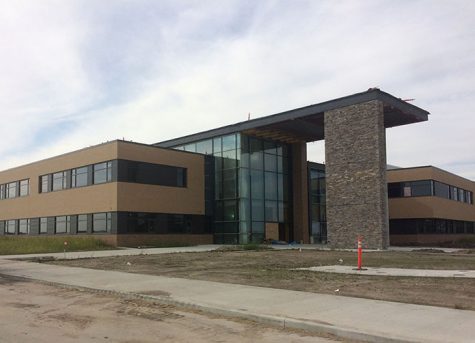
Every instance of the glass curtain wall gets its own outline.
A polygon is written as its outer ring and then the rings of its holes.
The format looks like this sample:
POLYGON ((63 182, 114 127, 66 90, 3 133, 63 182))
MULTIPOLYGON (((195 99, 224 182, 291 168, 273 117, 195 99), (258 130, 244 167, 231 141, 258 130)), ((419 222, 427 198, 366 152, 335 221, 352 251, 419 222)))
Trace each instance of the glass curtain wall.
POLYGON ((262 242, 265 238, 265 232, 266 224, 275 224, 279 225, 279 231, 283 231, 290 223, 289 178, 289 147, 285 144, 263 140, 237 133, 181 146, 174 149, 210 155, 214 156, 214 234, 216 243, 235 244, 244 244, 250 242, 262 242))
POLYGON ((240 203, 240 239, 241 243, 254 242, 262 242, 265 238, 266 225, 278 225, 280 239, 285 239, 285 226, 290 223, 289 186, 289 147, 285 144, 264 140, 249 136, 241 135, 241 150, 242 148, 240 175, 240 188, 241 192, 240 203))
POLYGON ((310 189, 309 193, 310 217, 310 237, 312 243, 326 243, 327 239, 326 207, 326 187, 324 166, 310 165, 309 172, 309 181, 310 189))

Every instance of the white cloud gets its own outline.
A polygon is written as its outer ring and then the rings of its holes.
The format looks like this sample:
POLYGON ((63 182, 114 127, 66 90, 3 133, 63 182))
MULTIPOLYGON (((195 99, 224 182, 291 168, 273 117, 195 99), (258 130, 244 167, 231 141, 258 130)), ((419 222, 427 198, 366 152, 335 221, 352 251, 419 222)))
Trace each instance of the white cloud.
MULTIPOLYGON (((151 143, 245 120, 249 111, 253 118, 358 92, 374 86, 404 98, 416 98, 415 104, 432 112, 430 122, 388 130, 388 162, 404 166, 433 164, 475 179, 473 136, 475 125, 472 114, 474 108, 475 48, 475 7, 471 1, 364 1, 232 2, 130 2, 98 3, 81 1, 46 3, 4 3, 0 16, 0 69, 0 92, 1 118, 9 123, 8 129, 2 124, 5 139, 0 144, 0 169, 117 138, 151 143), (44 133, 57 125, 52 138, 45 139, 44 133), (62 124, 68 126, 61 135, 62 124)), ((309 144, 309 159, 323 161, 322 143, 309 144)))

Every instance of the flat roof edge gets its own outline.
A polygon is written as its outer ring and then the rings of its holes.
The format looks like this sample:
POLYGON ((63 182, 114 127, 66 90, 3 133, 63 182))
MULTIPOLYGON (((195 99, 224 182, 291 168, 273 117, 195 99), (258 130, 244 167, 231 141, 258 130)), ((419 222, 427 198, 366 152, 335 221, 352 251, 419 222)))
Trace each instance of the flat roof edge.
POLYGON ((379 100, 388 105, 399 108, 404 111, 417 117, 419 122, 427 120, 429 112, 381 90, 377 88, 370 88, 369 90, 315 104, 278 113, 232 124, 213 129, 191 134, 176 138, 155 143, 152 145, 164 147, 171 147, 186 144, 192 142, 211 138, 217 136, 226 135, 275 123, 282 121, 296 119, 310 115, 320 113, 338 108, 345 107, 374 100, 379 100))
POLYGON ((431 168, 436 169, 444 173, 452 175, 470 182, 475 183, 475 181, 469 179, 465 177, 459 175, 436 166, 430 165, 424 165, 424 166, 404 167, 397 168, 393 169, 387 170, 387 172, 395 172, 405 170, 420 169, 427 168, 431 168))

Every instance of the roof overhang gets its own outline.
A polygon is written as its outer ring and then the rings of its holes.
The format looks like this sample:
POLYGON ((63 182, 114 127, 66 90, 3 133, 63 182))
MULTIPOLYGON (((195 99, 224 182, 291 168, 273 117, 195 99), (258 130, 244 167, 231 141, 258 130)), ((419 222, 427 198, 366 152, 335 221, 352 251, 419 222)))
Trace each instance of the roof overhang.
POLYGON ((328 101, 267 116, 234 124, 154 144, 163 147, 173 147, 189 143, 238 132, 254 136, 290 143, 318 141, 324 139, 324 113, 327 111, 375 100, 382 101, 384 108, 384 124, 386 128, 409 124, 428 120, 428 112, 401 99, 373 87, 367 91, 328 101))

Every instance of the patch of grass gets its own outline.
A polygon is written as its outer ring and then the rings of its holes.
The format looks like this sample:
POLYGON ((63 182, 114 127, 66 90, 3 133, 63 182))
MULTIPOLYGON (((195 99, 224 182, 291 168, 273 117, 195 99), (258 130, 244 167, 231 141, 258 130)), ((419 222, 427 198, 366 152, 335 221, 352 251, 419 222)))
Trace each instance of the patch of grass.
POLYGON ((242 244, 238 245, 227 245, 219 248, 217 251, 229 252, 236 251, 257 251, 270 250, 271 248, 265 245, 260 244, 251 242, 251 243, 242 244))
POLYGON ((101 250, 114 249, 114 247, 108 245, 102 241, 92 237, 25 237, 5 236, 0 238, 0 255, 27 254, 64 252, 64 241, 68 242, 66 249, 67 252, 72 251, 78 251, 101 250))
POLYGON ((241 248, 244 250, 258 250, 260 249, 260 245, 256 243, 249 243, 241 245, 241 248))

